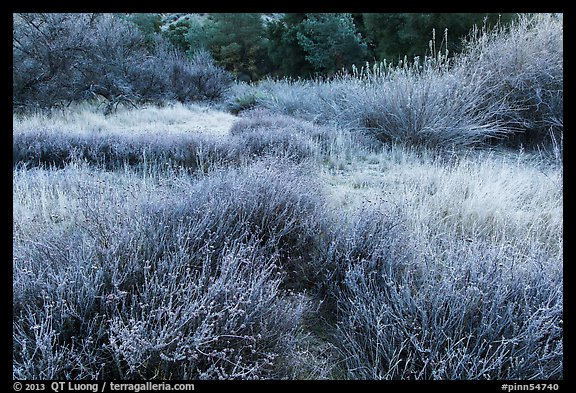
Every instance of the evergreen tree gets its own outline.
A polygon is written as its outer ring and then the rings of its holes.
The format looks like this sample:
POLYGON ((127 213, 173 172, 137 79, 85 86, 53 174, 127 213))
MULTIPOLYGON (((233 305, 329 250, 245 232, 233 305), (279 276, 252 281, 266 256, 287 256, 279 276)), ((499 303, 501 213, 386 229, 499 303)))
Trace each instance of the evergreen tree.
POLYGON ((218 63, 230 71, 234 72, 239 79, 248 80, 257 80, 268 72, 268 64, 266 51, 267 41, 261 14, 255 13, 217 13, 210 16, 211 20, 206 23, 205 28, 208 46, 218 63))
POLYGON ((155 35, 161 32, 162 20, 161 16, 157 13, 133 13, 127 15, 126 18, 137 26, 144 36, 147 43, 153 43, 155 35))
POLYGON ((313 67, 306 59, 306 53, 299 44, 297 34, 303 32, 302 22, 306 19, 306 14, 302 13, 287 13, 279 20, 271 22, 267 27, 268 47, 267 53, 270 61, 273 75, 277 77, 310 77, 314 71, 313 67))
POLYGON ((203 50, 208 48, 209 44, 208 36, 207 35, 204 24, 197 19, 191 19, 189 25, 188 31, 185 33, 184 38, 187 43, 189 48, 187 52, 191 58, 195 52, 199 50, 203 50))
POLYGON ((306 53, 305 59, 319 72, 330 74, 347 67, 364 62, 367 52, 367 47, 361 36, 357 31, 351 13, 323 13, 321 14, 306 14, 306 18, 302 23, 302 31, 297 33, 298 43, 306 53))
POLYGON ((431 55, 429 45, 435 31, 435 47, 436 51, 448 49, 449 56, 461 52, 462 48, 461 44, 462 38, 469 34, 474 25, 481 27, 485 22, 489 28, 499 21, 504 24, 508 23, 514 18, 516 14, 450 13, 365 13, 363 17, 366 38, 369 44, 370 56, 373 60, 383 60, 396 61, 406 56, 411 59, 415 56, 431 55), (447 42, 443 42, 445 30, 447 29, 447 42))
POLYGON ((183 18, 174 23, 170 24, 164 33, 165 37, 173 44, 175 48, 179 49, 181 51, 186 52, 190 50, 190 46, 188 40, 186 39, 186 35, 192 26, 192 22, 187 18, 183 18))

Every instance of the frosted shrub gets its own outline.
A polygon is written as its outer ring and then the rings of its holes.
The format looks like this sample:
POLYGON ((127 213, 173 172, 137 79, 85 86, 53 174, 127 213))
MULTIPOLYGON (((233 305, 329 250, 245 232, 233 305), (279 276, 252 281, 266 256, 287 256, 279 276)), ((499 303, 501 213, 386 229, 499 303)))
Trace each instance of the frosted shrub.
POLYGON ((277 156, 289 157, 297 161, 301 161, 308 158, 315 157, 327 152, 328 148, 337 136, 337 132, 333 129, 291 116, 274 113, 264 109, 261 108, 245 112, 241 118, 231 127, 230 132, 235 138, 241 150, 247 155, 256 155, 271 154, 277 156))
MULTIPOLYGON (((280 113, 290 114, 323 124, 329 124, 371 135, 382 142, 397 142, 434 147, 463 146, 473 145, 485 142, 487 138, 501 136, 506 130, 500 118, 507 109, 504 100, 493 102, 490 107, 485 107, 486 92, 480 80, 471 80, 467 83, 462 83, 462 75, 457 69, 452 72, 428 59, 423 63, 417 62, 374 74, 370 68, 364 68, 356 75, 339 75, 327 81, 281 81, 263 86, 273 92, 273 99, 262 100, 262 105, 280 113)), ((482 74, 474 77, 482 79, 482 74)))
POLYGON ((37 166, 51 166, 62 167, 74 162, 81 161, 111 170, 129 166, 144 166, 148 164, 182 166, 193 170, 202 169, 207 165, 217 165, 238 160, 236 148, 224 139, 190 133, 174 133, 166 135, 137 133, 133 134, 116 132, 87 133, 77 132, 62 132, 55 130, 32 130, 16 132, 13 136, 13 165, 24 164, 30 167, 37 166))
POLYGON ((215 64, 214 60, 208 51, 202 49, 194 52, 189 60, 181 54, 175 51, 169 51, 158 54, 157 77, 162 80, 166 85, 165 99, 168 101, 176 100, 180 102, 191 102, 204 101, 215 102, 222 99, 232 83, 233 79, 230 73, 215 64))
POLYGON ((560 139, 563 129, 563 21, 555 14, 535 14, 529 16, 523 15, 508 28, 500 27, 490 31, 476 31, 471 34, 466 43, 466 51, 458 66, 464 74, 464 80, 468 80, 478 74, 484 75, 481 81, 481 87, 492 94, 487 96, 486 105, 490 105, 496 100, 504 98, 508 101, 509 110, 501 117, 514 132, 510 135, 509 142, 516 145, 522 143, 529 145, 549 142, 550 130, 555 138, 560 139))
POLYGON ((498 114, 504 110, 504 103, 500 102, 490 108, 482 108, 486 93, 476 81, 463 83, 460 75, 455 72, 447 72, 445 68, 426 63, 422 66, 417 63, 395 71, 379 83, 356 88, 356 94, 349 99, 348 116, 353 127, 373 135, 383 142, 396 142, 433 147, 464 146, 477 145, 504 132, 503 125, 498 119, 498 114))
POLYGON ((224 251, 218 257, 217 267, 213 267, 208 254, 198 261, 198 266, 187 265, 176 252, 166 256, 165 262, 158 265, 157 269, 145 271, 142 291, 118 303, 118 310, 110 323, 110 350, 120 370, 124 369, 123 378, 198 379, 249 379, 273 377, 284 370, 276 369, 278 358, 287 356, 294 349, 297 331, 306 305, 301 298, 284 296, 279 289, 281 278, 277 273, 274 256, 256 257, 250 245, 224 251))
POLYGON ((425 257, 420 266, 409 266, 404 270, 390 270, 386 264, 378 264, 373 258, 350 264, 345 276, 339 300, 339 321, 336 336, 344 356, 349 379, 562 379, 563 373, 562 269, 557 261, 549 260, 536 250, 527 258, 485 243, 460 245, 453 242, 439 264, 432 258, 425 257))
POLYGON ((217 171, 200 180, 185 175, 169 188, 150 188, 139 197, 131 192, 104 194, 99 179, 82 178, 74 187, 66 203, 76 206, 76 215, 64 224, 53 215, 38 218, 52 223, 39 231, 30 231, 17 220, 14 233, 13 262, 13 376, 18 379, 197 379, 202 378, 219 379, 281 378, 293 373, 303 317, 308 311, 308 300, 300 290, 313 287, 313 259, 322 225, 321 204, 312 181, 303 175, 304 169, 282 160, 268 160, 238 169, 217 171))
POLYGON ((319 261, 316 273, 317 291, 324 302, 322 312, 327 319, 337 320, 338 308, 342 298, 342 283, 350 266, 368 261, 384 269, 393 277, 398 272, 403 271, 413 258, 409 250, 411 245, 404 228, 401 212, 395 208, 383 202, 377 202, 353 210, 345 214, 338 214, 332 223, 331 230, 323 234, 323 240, 318 257, 319 261))
MULTIPOLYGON (((321 216, 322 201, 318 194, 318 186, 304 174, 305 167, 294 166, 290 161, 278 159, 267 159, 250 165, 246 170, 238 169, 218 172, 196 184, 170 203, 165 203, 150 207, 151 217, 163 221, 164 232, 151 231, 147 244, 162 244, 166 238, 175 240, 169 247, 179 249, 185 249, 192 253, 207 247, 219 251, 231 241, 245 242, 257 241, 259 245, 258 252, 264 255, 278 253, 282 267, 288 274, 286 284, 296 286, 308 285, 307 280, 313 267, 309 264, 310 256, 317 246, 317 236, 323 224, 321 216)), ((164 247, 157 247, 154 252, 164 251, 164 247)), ((149 226, 155 228, 157 224, 149 226)))
MULTIPOLYGON (((69 266, 60 258, 48 258, 49 263, 59 263, 61 267, 53 269, 63 281, 57 289, 51 289, 57 277, 51 274, 42 277, 40 287, 35 291, 29 288, 27 297, 17 296, 15 300, 14 345, 14 376, 19 379, 104 378, 185 379, 245 379, 274 377, 288 372, 278 366, 278 361, 288 368, 302 316, 306 308, 305 299, 297 295, 285 296, 279 288, 282 278, 274 264, 275 256, 255 257, 249 246, 223 251, 218 257, 217 265, 212 265, 210 255, 200 255, 199 265, 191 266, 177 253, 166 254, 162 259, 143 263, 136 259, 127 260, 135 266, 131 273, 128 266, 108 263, 99 273, 93 273, 94 267, 85 262, 76 267, 69 266), (88 285, 95 285, 91 292, 88 285)), ((47 270, 37 269, 40 276, 47 270)), ((16 279, 20 283, 18 271, 16 279)))
POLYGON ((356 68, 352 73, 342 73, 328 79, 306 80, 266 80, 251 88, 251 94, 258 97, 254 104, 268 108, 277 113, 287 114, 322 124, 328 124, 372 135, 382 142, 395 142, 439 148, 468 147, 505 140, 512 144, 548 142, 560 140, 563 126, 563 53, 562 20, 550 15, 521 16, 510 28, 499 28, 470 36, 465 53, 448 60, 440 55, 401 63, 395 66, 384 64, 356 68))

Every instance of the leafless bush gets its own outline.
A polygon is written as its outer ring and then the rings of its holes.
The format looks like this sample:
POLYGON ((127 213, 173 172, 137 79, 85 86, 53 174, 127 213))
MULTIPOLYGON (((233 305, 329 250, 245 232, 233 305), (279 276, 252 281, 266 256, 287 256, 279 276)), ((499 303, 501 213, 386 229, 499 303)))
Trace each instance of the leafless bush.
POLYGON ((206 52, 196 53, 190 61, 168 49, 166 43, 159 41, 153 51, 148 50, 143 36, 136 26, 111 14, 15 14, 13 34, 13 105, 15 109, 26 110, 37 108, 43 109, 85 100, 104 100, 106 113, 112 111, 119 105, 135 105, 143 101, 162 101, 168 99, 177 99, 181 101, 206 100, 218 100, 231 82, 231 76, 215 64, 206 52))
POLYGON ((232 82, 232 78, 231 74, 215 64, 214 60, 210 53, 203 49, 198 50, 193 54, 191 59, 187 59, 184 55, 174 50, 164 50, 159 53, 154 72, 160 75, 165 72, 166 95, 165 96, 166 101, 175 100, 180 102, 201 101, 218 101, 223 97, 232 82))

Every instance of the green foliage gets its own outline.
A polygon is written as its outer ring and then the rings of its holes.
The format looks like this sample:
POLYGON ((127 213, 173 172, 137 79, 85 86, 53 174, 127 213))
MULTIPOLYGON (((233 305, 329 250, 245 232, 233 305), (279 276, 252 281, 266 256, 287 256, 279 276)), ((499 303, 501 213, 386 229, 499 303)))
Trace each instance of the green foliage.
POLYGON ((187 19, 181 19, 175 23, 170 25, 164 33, 168 40, 178 49, 182 51, 187 51, 190 49, 190 45, 188 41, 186 36, 188 32, 192 26, 192 22, 187 19))
POLYGON ((189 56, 193 55, 194 51, 201 49, 207 49, 208 45, 208 37, 204 28, 204 24, 200 23, 197 19, 191 19, 189 22, 189 27, 187 31, 184 36, 184 38, 188 44, 188 52, 187 52, 189 56))
POLYGON ((256 13, 218 13, 210 15, 210 20, 206 22, 205 29, 208 46, 219 64, 236 74, 239 79, 252 80, 262 77, 267 72, 266 55, 267 41, 261 15, 256 13))
POLYGON ((341 69, 363 62, 365 58, 367 47, 361 36, 356 30, 351 14, 323 13, 325 14, 307 14, 306 19, 302 23, 303 31, 297 33, 298 43, 306 53, 306 60, 313 65, 316 71, 332 74, 341 69))
MULTIPOLYGON (((379 61, 386 60, 395 63, 406 56, 410 61, 416 56, 431 56, 441 51, 451 56, 463 51, 462 41, 474 26, 490 28, 497 24, 507 25, 516 18, 516 14, 476 13, 287 13, 266 22, 262 13, 215 13, 211 14, 180 14, 166 23, 162 34, 177 48, 190 54, 201 48, 208 49, 220 65, 233 72, 239 80, 259 80, 266 76, 299 78, 309 78, 318 73, 331 75, 341 69, 369 61, 379 61)), ((152 38, 160 29, 160 14, 131 14, 126 18, 137 24, 150 44, 152 38)))
POLYGON ((434 55, 434 53, 430 53, 430 42, 433 38, 433 31, 435 31, 435 41, 436 51, 447 48, 449 55, 458 53, 462 51, 462 38, 468 35, 473 26, 493 26, 499 21, 504 24, 509 23, 515 18, 515 14, 477 13, 365 13, 362 18, 365 30, 366 37, 369 42, 370 54, 376 60, 383 60, 396 61, 406 56, 410 59, 415 56, 434 55), (443 43, 445 30, 447 28, 448 41, 443 43))
POLYGON ((267 52, 272 66, 274 76, 281 77, 310 77, 314 71, 313 67, 306 59, 306 53, 298 43, 298 34, 303 32, 302 23, 306 18, 305 14, 290 13, 292 14, 285 14, 281 20, 271 22, 267 27, 267 32, 269 43, 267 52))
POLYGON ((135 13, 127 16, 126 19, 130 21, 136 25, 142 33, 147 44, 150 48, 153 45, 155 36, 160 33, 161 29, 162 21, 161 16, 157 13, 135 13))

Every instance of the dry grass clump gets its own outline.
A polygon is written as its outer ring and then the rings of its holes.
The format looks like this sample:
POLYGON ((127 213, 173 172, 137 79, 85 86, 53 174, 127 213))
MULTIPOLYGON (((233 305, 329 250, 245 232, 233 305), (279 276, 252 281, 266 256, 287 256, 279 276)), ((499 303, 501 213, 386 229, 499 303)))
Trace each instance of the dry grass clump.
POLYGON ((237 101, 251 101, 253 106, 263 106, 277 113, 288 114, 322 124, 329 124, 368 134, 383 142, 393 142, 437 148, 465 147, 504 142, 511 146, 545 146, 552 150, 561 148, 563 124, 563 21, 555 15, 537 14, 529 16, 524 15, 507 28, 501 27, 471 35, 466 44, 466 51, 452 59, 448 59, 441 53, 393 66, 382 64, 367 65, 326 80, 265 80, 256 85, 233 88, 232 93, 237 101))

